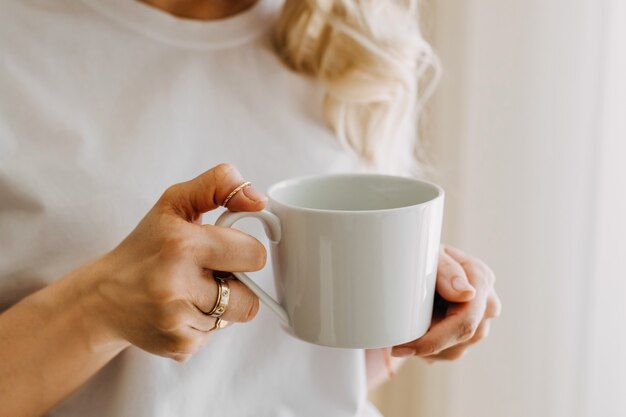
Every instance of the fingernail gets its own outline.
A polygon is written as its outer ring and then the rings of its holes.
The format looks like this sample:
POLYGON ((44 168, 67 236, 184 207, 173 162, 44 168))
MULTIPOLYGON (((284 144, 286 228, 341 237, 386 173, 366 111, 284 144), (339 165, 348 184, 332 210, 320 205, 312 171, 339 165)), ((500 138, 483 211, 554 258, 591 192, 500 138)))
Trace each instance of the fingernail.
POLYGON ((462 277, 458 276, 454 278, 453 279, 451 284, 453 288, 454 289, 461 293, 471 291, 469 292, 474 292, 474 288, 462 277))
POLYGON ((396 357, 403 357, 414 356, 415 354, 415 350, 411 348, 407 347, 400 347, 396 348, 393 348, 391 354, 396 357))
POLYGON ((252 185, 245 187, 243 190, 244 195, 249 199, 255 201, 263 201, 266 199, 265 195, 256 190, 252 185))

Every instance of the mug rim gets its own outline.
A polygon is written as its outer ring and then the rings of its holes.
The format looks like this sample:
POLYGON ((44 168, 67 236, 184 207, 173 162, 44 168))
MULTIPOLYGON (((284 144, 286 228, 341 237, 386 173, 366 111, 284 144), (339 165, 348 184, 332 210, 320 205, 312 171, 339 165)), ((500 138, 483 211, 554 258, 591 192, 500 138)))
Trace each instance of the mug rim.
POLYGON ((411 177, 384 174, 368 173, 339 173, 337 174, 323 174, 300 176, 282 180, 270 186, 267 192, 268 199, 272 204, 276 204, 291 210, 304 212, 324 214, 336 214, 357 215, 378 214, 388 212, 395 212, 416 209, 414 208, 430 204, 444 197, 445 193, 442 187, 432 182, 411 177), (423 202, 406 206, 382 209, 358 210, 322 209, 304 207, 291 204, 276 200, 272 195, 276 189, 286 187, 302 181, 326 178, 345 178, 348 177, 357 177, 388 178, 406 180, 427 185, 431 187, 437 191, 437 195, 433 198, 423 202))

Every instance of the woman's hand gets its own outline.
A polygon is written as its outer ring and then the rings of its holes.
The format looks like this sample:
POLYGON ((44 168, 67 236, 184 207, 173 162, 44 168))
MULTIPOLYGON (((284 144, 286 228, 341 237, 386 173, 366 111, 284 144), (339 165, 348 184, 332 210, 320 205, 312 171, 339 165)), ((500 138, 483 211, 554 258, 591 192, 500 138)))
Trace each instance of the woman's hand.
POLYGON ((440 252, 437 277, 435 306, 432 325, 426 334, 417 340, 392 348, 392 355, 398 357, 419 356, 431 361, 456 359, 462 356, 468 347, 486 337, 489 331, 490 320, 500 314, 501 304, 494 288, 495 276, 491 269, 479 259, 472 257, 453 247, 442 245, 440 252))
MULTIPOLYGON (((214 278, 214 271, 256 271, 264 266, 266 258, 264 246, 254 238, 238 230, 200 224, 202 213, 215 209, 243 179, 233 166, 222 164, 190 181, 174 185, 167 190, 130 235, 115 249, 100 259, 97 277, 88 284, 88 289, 94 290, 96 297, 92 297, 89 311, 96 314, 113 334, 149 352, 181 361, 187 360, 204 342, 217 320, 205 314, 215 305, 218 287, 214 278)), ((259 305, 257 297, 246 287, 237 280, 228 280, 231 291, 229 306, 221 318, 233 322, 247 322, 255 316, 259 305)), ((264 208, 267 199, 250 187, 246 187, 228 202, 229 209, 236 211, 258 211, 264 208)))

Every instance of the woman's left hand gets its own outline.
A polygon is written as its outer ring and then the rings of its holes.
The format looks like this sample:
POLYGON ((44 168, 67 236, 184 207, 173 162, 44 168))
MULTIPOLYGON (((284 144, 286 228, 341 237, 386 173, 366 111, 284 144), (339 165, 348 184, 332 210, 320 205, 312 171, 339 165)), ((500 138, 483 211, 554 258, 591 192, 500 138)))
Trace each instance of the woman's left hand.
POLYGON ((486 337, 489 331, 490 320, 500 314, 501 304, 494 288, 495 276, 491 269, 482 261, 466 254, 455 248, 442 244, 438 266, 435 302, 431 327, 425 335, 414 341, 393 347, 392 355, 397 357, 420 356, 429 361, 457 359, 463 355, 468 347, 486 337))

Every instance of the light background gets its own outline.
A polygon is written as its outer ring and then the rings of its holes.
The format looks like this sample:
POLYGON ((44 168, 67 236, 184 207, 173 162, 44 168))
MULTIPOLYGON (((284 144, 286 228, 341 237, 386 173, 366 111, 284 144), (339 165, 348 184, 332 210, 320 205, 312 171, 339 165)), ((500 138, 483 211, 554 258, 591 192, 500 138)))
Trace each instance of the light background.
POLYGON ((438 171, 434 177, 448 191, 444 239, 484 259, 498 274, 497 289, 503 301, 503 314, 493 325, 491 335, 457 362, 429 365, 415 358, 391 381, 371 395, 386 417, 573 417, 626 416, 626 166, 626 3, 622 0, 428 0, 425 15, 435 48, 443 61, 444 77, 429 111, 429 152, 438 171))

